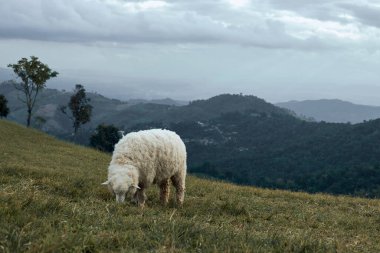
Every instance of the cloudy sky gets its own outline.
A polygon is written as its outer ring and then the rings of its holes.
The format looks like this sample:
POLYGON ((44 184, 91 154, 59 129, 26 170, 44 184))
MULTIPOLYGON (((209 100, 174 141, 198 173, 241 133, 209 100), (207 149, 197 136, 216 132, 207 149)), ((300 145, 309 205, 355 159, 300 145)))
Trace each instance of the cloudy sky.
POLYGON ((60 73, 59 81, 48 83, 49 88, 73 88, 75 83, 82 83, 88 90, 97 91, 107 96, 121 99, 134 98, 159 98, 170 97, 183 100, 208 97, 222 93, 234 93, 253 94, 272 102, 325 98, 338 98, 364 104, 380 105, 380 0, 157 0, 138 1, 112 0, 0 0, 0 67, 6 68, 7 64, 17 62, 19 58, 34 55, 60 73))

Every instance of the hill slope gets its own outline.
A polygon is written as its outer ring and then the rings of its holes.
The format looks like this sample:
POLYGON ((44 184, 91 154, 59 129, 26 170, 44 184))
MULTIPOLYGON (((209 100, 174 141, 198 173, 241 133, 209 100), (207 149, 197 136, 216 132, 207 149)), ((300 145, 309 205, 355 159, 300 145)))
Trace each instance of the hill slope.
POLYGON ((380 106, 375 106, 359 105, 344 101, 336 99, 323 99, 319 100, 293 101, 278 103, 276 105, 283 108, 286 108, 293 111, 297 114, 312 118, 318 121, 322 121, 340 123, 347 123, 345 122, 358 123, 365 121, 363 120, 368 120, 380 118, 380 106))
MULTIPOLYGON (((110 100, 98 94, 89 93, 94 109, 92 120, 75 139, 79 143, 88 144, 90 136, 94 131, 95 126, 100 123, 114 124, 127 132, 152 128, 166 128, 176 131, 186 142, 189 153, 189 171, 246 185, 284 189, 341 194, 349 194, 368 197, 380 197, 380 130, 380 119, 354 125, 349 124, 305 122, 293 116, 287 111, 254 96, 248 96, 224 94, 205 100, 194 101, 185 106, 146 103, 140 104, 123 103, 117 100, 110 100)), ((72 139, 70 121, 57 109, 58 105, 69 99, 70 93, 47 89, 40 96, 40 106, 36 111, 36 115, 41 115, 48 120, 41 128, 49 133, 64 139, 72 139), (54 128, 46 129, 50 125, 54 128)), ((8 88, 8 94, 14 92, 13 86, 2 84, 0 89, 8 88)), ((14 110, 13 115, 26 112, 23 106, 21 110, 14 110)), ((17 101, 15 93, 12 98, 17 101)))
POLYGON ((76 252, 135 252, 146 251, 169 252, 245 252, 380 252, 380 244, 378 240, 380 209, 380 201, 347 197, 334 197, 327 195, 315 195, 267 190, 250 187, 242 187, 224 183, 199 179, 189 176, 187 180, 187 193, 183 209, 175 209, 172 202, 167 208, 159 205, 157 190, 153 187, 149 189, 147 207, 141 210, 131 204, 117 205, 106 189, 99 185, 106 177, 106 169, 110 156, 96 151, 58 141, 51 137, 6 121, 0 120, 0 250, 6 252, 57 252, 61 251, 76 252))
POLYGON ((185 140, 189 154, 188 158, 190 171, 225 180, 247 185, 314 192, 324 192, 338 194, 349 194, 370 197, 380 197, 380 143, 380 119, 358 124, 326 123, 306 122, 286 114, 271 113, 271 114, 248 112, 243 113, 235 112, 226 113, 206 121, 193 122, 181 122, 164 125, 159 122, 146 125, 139 125, 127 131, 151 128, 164 127, 175 131, 185 140))

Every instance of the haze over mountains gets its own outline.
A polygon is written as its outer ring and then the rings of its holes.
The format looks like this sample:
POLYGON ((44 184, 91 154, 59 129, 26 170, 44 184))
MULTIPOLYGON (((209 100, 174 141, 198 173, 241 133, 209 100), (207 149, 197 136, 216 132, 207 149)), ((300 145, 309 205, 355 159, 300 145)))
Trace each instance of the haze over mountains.
POLYGON ((321 121, 341 123, 359 123, 365 120, 369 120, 373 119, 380 118, 380 106, 359 105, 349 102, 336 99, 322 99, 318 100, 292 101, 280 103, 276 103, 277 106, 288 109, 292 111, 301 116, 305 116, 307 118, 312 118, 317 121, 321 121))
MULTIPOLYGON (((380 118, 380 106, 356 104, 351 102, 338 99, 319 99, 315 100, 305 100, 301 101, 295 100, 275 103, 275 105, 292 111, 305 120, 314 121, 322 121, 336 123, 345 123, 349 122, 354 124, 368 120, 380 118)), ((111 99, 101 95, 103 101, 102 104, 114 104, 117 100, 118 102, 127 101, 129 105, 136 105, 141 103, 145 103, 180 106, 188 104, 188 101, 180 100, 175 100, 170 98, 156 99, 144 99, 127 97, 123 100, 115 99, 111 99)), ((43 91, 49 96, 54 92, 57 96, 59 92, 63 97, 62 102, 67 101, 71 89, 74 87, 75 81, 60 76, 49 81, 49 87, 67 87, 57 93, 51 89, 46 89, 49 91, 43 91), (68 91, 67 95, 63 95, 67 90, 68 91), (72 86, 68 86, 69 82, 72 86)), ((15 77, 9 69, 3 68, 0 67, 0 83, 13 79, 15 77)), ((90 90, 87 90, 89 94, 93 99, 97 100, 98 93, 90 90)), ((12 94, 10 100, 12 101, 16 94, 12 94)), ((1 89, 5 89, 4 87, 0 89, 0 94, 3 93, 1 89)), ((41 104, 45 104, 42 99, 41 104)), ((9 116, 12 118, 12 114, 9 116)))
MULTIPOLYGON (((279 102, 274 105, 291 110, 297 115, 302 118, 309 121, 322 121, 336 123, 359 123, 368 120, 380 118, 380 106, 356 104, 351 102, 338 99, 318 99, 314 100, 293 100, 286 102, 279 102)), ((129 105, 135 105, 143 103, 180 106, 188 104, 188 101, 176 100, 170 98, 156 99, 149 99, 131 98, 127 96, 124 100, 115 99, 111 99, 101 95, 102 105, 109 104, 111 105, 118 101, 122 103, 127 101, 129 105)), ((67 100, 71 90, 74 86, 75 81, 60 76, 49 81, 49 87, 68 87, 61 90, 63 97, 62 102, 67 100), (66 91, 67 89, 68 91, 67 95, 63 95, 66 91), (71 88, 68 83, 73 84, 71 88)), ((9 69, 0 67, 0 83, 9 80, 14 79, 14 76, 9 69)), ((96 101, 99 94, 90 90, 87 90, 90 96, 96 101)), ((55 93, 52 89, 46 89, 49 90, 46 94, 55 93)), ((113 109, 112 105, 107 112, 112 114, 113 109)), ((45 104, 42 100, 40 104, 45 104)), ((95 118, 94 122, 98 123, 95 118)))
MULTIPOLYGON (((59 109, 60 106, 67 104, 73 91, 60 90, 46 88, 40 92, 33 114, 33 119, 32 124, 36 127, 51 134, 65 138, 71 135, 72 130, 71 123, 66 116, 59 109)), ((96 128, 98 124, 110 122, 116 122, 115 115, 124 110, 134 110, 135 107, 145 107, 142 105, 148 103, 155 104, 157 107, 166 105, 169 106, 177 106, 187 104, 185 101, 178 101, 167 98, 167 99, 146 100, 140 99, 132 100, 127 102, 123 102, 119 100, 107 98, 99 94, 88 91, 87 95, 91 100, 91 104, 93 107, 93 115, 90 122, 83 126, 83 132, 89 132, 96 128)), ((0 94, 4 94, 8 101, 8 105, 10 109, 9 119, 17 122, 23 124, 25 123, 26 115, 25 105, 21 103, 19 99, 22 95, 13 86, 10 82, 4 82, 0 84, 0 94)))

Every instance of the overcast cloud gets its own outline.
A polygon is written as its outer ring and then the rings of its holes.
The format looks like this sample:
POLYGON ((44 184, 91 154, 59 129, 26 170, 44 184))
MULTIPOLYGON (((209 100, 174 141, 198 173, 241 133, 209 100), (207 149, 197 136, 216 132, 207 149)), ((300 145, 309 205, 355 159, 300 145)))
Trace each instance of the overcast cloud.
MULTIPOLYGON (((253 94, 273 102, 295 99, 338 98, 366 104, 380 104, 380 3, 372 0, 321 0, 317 1, 303 0, 193 0, 159 0, 137 1, 107 0, 0 0, 0 68, 23 57, 35 55, 59 71, 61 80, 70 80, 83 83, 87 89, 97 91, 106 95, 119 98, 141 97, 148 98, 172 97, 178 99, 204 98, 224 92, 253 94)), ((67 85, 55 82, 56 88, 66 88, 75 86, 67 81, 67 85)))

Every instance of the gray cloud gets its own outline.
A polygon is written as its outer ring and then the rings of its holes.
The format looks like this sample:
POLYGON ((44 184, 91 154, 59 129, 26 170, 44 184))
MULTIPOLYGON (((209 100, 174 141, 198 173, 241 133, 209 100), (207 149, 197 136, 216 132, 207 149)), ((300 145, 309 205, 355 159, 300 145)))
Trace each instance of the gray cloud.
POLYGON ((353 16, 360 20, 361 23, 378 28, 380 28, 380 7, 378 6, 364 5, 360 5, 348 3, 344 3, 342 4, 338 5, 344 9, 348 10, 353 16))
POLYGON ((98 0, 90 1, 75 0, 71 1, 57 0, 39 0, 33 1, 17 0, 15 1, 3 1, 0 5, 0 15, 2 19, 0 26, 0 38, 7 39, 19 39, 42 40, 64 42, 78 42, 93 43, 97 42, 120 43, 194 43, 208 44, 220 43, 269 48, 280 48, 303 49, 326 48, 333 46, 335 38, 324 40, 320 39, 317 34, 309 33, 308 38, 303 39, 288 33, 289 25, 282 20, 274 20, 272 15, 277 15, 268 7, 269 3, 279 9, 285 9, 304 14, 308 14, 304 10, 314 10, 314 14, 320 18, 324 14, 335 11, 329 1, 319 1, 315 4, 308 1, 287 1, 271 0, 264 5, 255 0, 245 8, 233 8, 225 1, 149 1, 159 7, 155 8, 147 8, 143 11, 134 6, 144 2, 138 1, 104 1, 98 0), (162 9, 158 6, 162 3, 162 9))
MULTIPOLYGON (((271 6, 277 9, 292 11, 297 13, 303 16, 325 21, 337 21, 345 23, 349 22, 338 15, 342 13, 339 7, 339 5, 353 2, 350 0, 333 0, 335 1, 327 0, 320 0, 316 1, 304 0, 269 0, 271 6)), ((356 1, 360 3, 361 0, 356 1)))
MULTIPOLYGON (((84 5, 79 1, 71 1, 72 5, 65 5, 63 1, 33 1, 34 5, 26 9, 19 3, 24 1, 15 1, 3 2, 0 8, 0 14, 4 20, 0 25, 0 34, 1 38, 35 39, 57 41, 67 41, 84 42, 101 41, 125 43, 203 43, 208 42, 213 43, 224 42, 233 43, 239 40, 253 42, 249 37, 245 35, 243 29, 231 27, 225 27, 220 23, 207 16, 202 16, 194 12, 170 10, 160 11, 134 12, 122 9, 124 4, 107 5, 102 1, 95 1, 91 4, 84 5)), ((251 29, 265 37, 265 29, 257 30, 251 29)))
POLYGON ((380 76, 378 70, 380 62, 380 31, 377 16, 376 1, 366 0, 263 0, 201 0, 130 0, 126 1, 118 0, 14 0, 0 2, 0 66, 5 66, 29 55, 35 55, 60 73, 60 77, 67 81, 55 84, 51 82, 51 87, 72 88, 75 83, 82 83, 89 90, 95 90, 106 95, 119 98, 134 97, 157 98, 168 96, 179 99, 203 98, 224 92, 254 94, 273 101, 342 96, 353 101, 365 100, 378 93, 380 76), (359 92, 363 84, 367 87, 365 91, 359 92))

